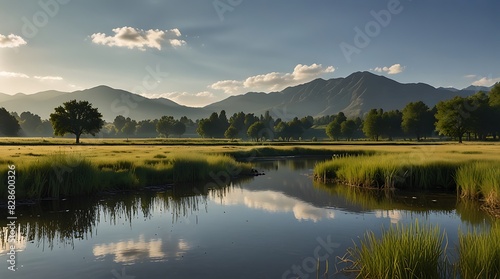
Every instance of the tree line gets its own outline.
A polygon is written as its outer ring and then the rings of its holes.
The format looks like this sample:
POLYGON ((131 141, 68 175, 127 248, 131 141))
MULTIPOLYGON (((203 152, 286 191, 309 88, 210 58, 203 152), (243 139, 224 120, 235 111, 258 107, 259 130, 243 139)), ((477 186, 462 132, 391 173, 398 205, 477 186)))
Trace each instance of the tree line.
POLYGON ((289 121, 278 118, 274 119, 268 111, 259 116, 252 113, 237 112, 228 118, 224 109, 219 113, 214 112, 209 117, 194 121, 184 116, 179 119, 166 115, 158 119, 137 121, 121 115, 117 116, 112 123, 105 123, 102 119, 102 114, 88 102, 72 100, 56 108, 48 120, 43 120, 37 115, 30 112, 10 113, 4 108, 0 108, 0 136, 63 136, 67 134, 75 135, 77 144, 82 134, 94 135, 100 132, 106 137, 159 137, 182 136, 189 129, 204 138, 250 139, 255 141, 270 140, 288 141, 301 138, 307 130, 326 125, 325 132, 330 139, 337 140, 343 139, 350 140, 366 137, 377 141, 382 138, 390 140, 397 138, 414 138, 418 141, 430 136, 444 136, 456 139, 460 142, 465 138, 469 140, 485 140, 489 138, 496 140, 500 133, 500 82, 487 93, 480 92, 468 97, 457 96, 451 99, 440 102, 432 108, 420 101, 408 103, 402 111, 397 110, 385 111, 381 109, 372 109, 366 113, 364 117, 349 118, 342 112, 335 115, 328 115, 315 118, 308 116, 301 118, 296 117, 289 121))

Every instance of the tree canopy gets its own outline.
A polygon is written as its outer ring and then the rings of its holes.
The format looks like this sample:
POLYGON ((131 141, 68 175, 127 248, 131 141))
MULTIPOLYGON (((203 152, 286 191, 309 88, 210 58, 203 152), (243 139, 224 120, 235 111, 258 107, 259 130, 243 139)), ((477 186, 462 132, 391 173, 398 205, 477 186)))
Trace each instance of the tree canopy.
POLYGON ((20 129, 21 129, 19 123, 16 118, 16 117, 10 114, 4 107, 0 108, 0 135, 7 136, 17 136, 20 129))
POLYGON ((54 134, 58 136, 63 136, 69 133, 75 135, 77 144, 80 143, 80 138, 82 134, 90 134, 94 136, 100 131, 104 124, 102 118, 102 114, 87 101, 82 101, 73 100, 66 102, 61 106, 55 108, 55 112, 49 115, 54 130, 54 134))

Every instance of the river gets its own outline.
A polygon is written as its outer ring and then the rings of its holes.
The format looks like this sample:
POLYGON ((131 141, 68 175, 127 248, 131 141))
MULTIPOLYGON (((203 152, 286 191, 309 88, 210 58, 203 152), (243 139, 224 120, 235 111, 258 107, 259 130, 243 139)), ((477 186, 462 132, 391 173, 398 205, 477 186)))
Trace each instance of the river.
POLYGON ((347 274, 334 272, 344 266, 337 260, 369 230, 379 233, 393 224, 405 224, 415 222, 437 224, 448 234, 448 249, 453 250, 457 242, 458 231, 488 225, 492 219, 477 209, 477 205, 457 203, 455 193, 369 192, 343 186, 325 185, 313 181, 311 177, 314 164, 322 159, 289 159, 256 160, 255 168, 266 174, 233 182, 228 187, 208 188, 203 185, 176 187, 172 190, 103 195, 92 199, 71 198, 18 208, 16 239, 16 271, 8 270, 9 248, 7 241, 6 209, 1 209, 2 244, 0 248, 0 278, 113 278, 117 279, 164 278, 172 279, 201 278, 316 278, 316 263, 320 257, 320 270, 324 271, 328 260, 329 278, 342 278, 347 274))

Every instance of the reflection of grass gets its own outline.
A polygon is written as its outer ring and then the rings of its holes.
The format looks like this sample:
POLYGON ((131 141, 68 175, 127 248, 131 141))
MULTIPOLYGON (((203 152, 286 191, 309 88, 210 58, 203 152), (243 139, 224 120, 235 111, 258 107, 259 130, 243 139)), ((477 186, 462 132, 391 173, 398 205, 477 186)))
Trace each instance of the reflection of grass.
POLYGON ((398 225, 391 227, 388 231, 384 231, 380 239, 377 238, 373 232, 368 232, 359 246, 356 245, 352 248, 348 249, 347 254, 348 259, 353 262, 350 269, 358 272, 358 277, 365 278, 438 278, 442 270, 442 257, 445 251, 442 247, 445 237, 436 226, 420 225, 417 220, 415 223, 407 226, 398 225))

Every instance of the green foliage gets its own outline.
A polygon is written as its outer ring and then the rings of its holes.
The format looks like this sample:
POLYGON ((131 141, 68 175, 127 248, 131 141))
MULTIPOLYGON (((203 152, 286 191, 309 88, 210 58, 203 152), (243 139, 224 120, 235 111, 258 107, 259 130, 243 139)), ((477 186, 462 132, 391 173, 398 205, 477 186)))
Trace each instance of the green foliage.
POLYGON ((239 132, 237 128, 231 125, 225 132, 224 134, 225 138, 233 139, 237 137, 239 132))
POLYGON ((163 116, 158 121, 156 125, 156 129, 158 133, 168 138, 169 135, 173 134, 181 136, 181 135, 185 133, 186 128, 185 124, 179 121, 174 119, 173 116, 163 116))
POLYGON ((427 189, 434 187, 452 188, 455 184, 453 178, 460 163, 431 158, 426 158, 420 161, 411 160, 408 156, 391 154, 387 155, 381 154, 372 156, 359 156, 355 157, 351 156, 338 158, 320 163, 315 166, 314 173, 315 178, 324 181, 335 180, 349 185, 370 188, 411 188, 427 189))
POLYGON ((401 125, 404 132, 410 135, 414 135, 419 142, 422 137, 430 135, 434 129, 434 125, 435 119, 433 114, 427 105, 420 101, 418 102, 412 102, 406 105, 402 112, 402 121, 401 125))
POLYGON ((363 131, 366 136, 377 141, 382 133, 383 125, 382 114, 383 116, 383 111, 382 109, 376 110, 377 109, 372 109, 367 114, 363 123, 363 131))
POLYGON ((436 106, 437 110, 436 118, 437 120, 436 125, 436 129, 440 134, 456 138, 458 138, 459 143, 461 144, 464 133, 466 133, 469 126, 471 107, 468 103, 466 98, 456 96, 450 100, 444 101, 439 102, 436 106))
MULTIPOLYGON (((16 171, 23 174, 17 178, 16 189, 16 198, 25 199, 58 198, 64 196, 94 195, 101 191, 108 190, 122 190, 154 185, 159 185, 176 182, 180 183, 214 180, 218 182, 216 175, 225 177, 219 179, 228 180, 239 175, 250 174, 251 165, 237 162, 233 158, 221 155, 177 154, 168 157, 155 155, 156 160, 148 162, 138 162, 126 160, 120 160, 112 162, 92 161, 79 155, 59 153, 53 155, 42 157, 38 160, 33 162, 16 164, 16 171)), ((0 192, 0 198, 5 198, 8 194, 5 186, 0 192)), ((6 178, 3 173, 0 177, 6 178)))
POLYGON ((0 108, 0 136, 17 136, 19 131, 21 128, 19 124, 17 119, 12 115, 4 108, 0 108))
POLYGON ((102 114, 98 112, 97 108, 93 108, 91 104, 87 101, 79 101, 74 100, 63 103, 63 105, 56 108, 54 113, 50 114, 50 120, 53 126, 55 135, 62 136, 68 133, 74 134, 76 138, 76 143, 79 143, 80 136, 83 134, 90 134, 94 136, 100 131, 104 124, 102 118, 102 114))
POLYGON ((227 119, 226 114, 224 110, 222 110, 219 115, 215 112, 211 114, 211 116, 207 119, 201 119, 198 124, 197 132, 201 137, 218 138, 223 138, 225 132, 230 125, 227 119))
POLYGON ((341 124, 341 134, 348 140, 352 140, 353 138, 353 137, 358 129, 358 126, 354 120, 347 120, 341 124))
POLYGON ((269 130, 263 122, 260 121, 253 123, 248 129, 247 133, 249 137, 257 141, 262 137, 269 138, 271 130, 270 132, 269 130))
POLYGON ((462 278, 498 278, 500 271, 500 223, 493 224, 490 230, 479 231, 475 230, 466 234, 462 232, 459 233, 459 252, 458 269, 462 278))
POLYGON ((348 249, 347 254, 348 260, 352 261, 352 265, 349 269, 358 273, 358 278, 439 278, 443 274, 444 266, 444 261, 443 257, 445 250, 442 248, 445 241, 445 234, 441 234, 438 226, 424 225, 420 225, 417 219, 414 224, 404 226, 399 224, 390 227, 389 231, 383 231, 379 240, 373 232, 366 233, 365 238, 361 240, 361 244, 348 249))
POLYGON ((457 170, 456 181, 458 188, 461 197, 467 199, 483 199, 487 206, 494 208, 500 208, 500 162, 496 161, 485 161, 481 162, 473 162, 463 165, 457 170))

